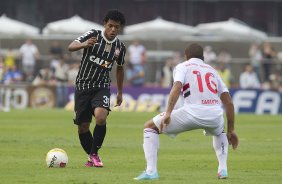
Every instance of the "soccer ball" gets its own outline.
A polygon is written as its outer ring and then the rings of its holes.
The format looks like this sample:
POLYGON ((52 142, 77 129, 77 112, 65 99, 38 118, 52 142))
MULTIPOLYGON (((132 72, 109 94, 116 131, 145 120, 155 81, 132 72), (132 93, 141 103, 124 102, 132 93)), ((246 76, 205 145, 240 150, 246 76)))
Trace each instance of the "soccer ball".
POLYGON ((46 163, 49 168, 54 168, 52 167, 58 168, 62 168, 66 166, 68 162, 68 157, 66 152, 62 149, 58 148, 53 148, 55 149, 52 149, 47 153, 46 158, 46 163))

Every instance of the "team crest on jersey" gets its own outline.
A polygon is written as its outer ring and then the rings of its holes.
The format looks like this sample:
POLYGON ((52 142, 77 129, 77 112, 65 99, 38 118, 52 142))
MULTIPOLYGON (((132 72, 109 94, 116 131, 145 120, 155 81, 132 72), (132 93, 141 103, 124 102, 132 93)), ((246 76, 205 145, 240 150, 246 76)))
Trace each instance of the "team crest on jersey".
POLYGON ((106 43, 105 50, 106 52, 110 52, 112 47, 112 45, 108 43, 106 43))
POLYGON ((115 56, 118 57, 120 53, 120 51, 118 47, 115 51, 115 56))

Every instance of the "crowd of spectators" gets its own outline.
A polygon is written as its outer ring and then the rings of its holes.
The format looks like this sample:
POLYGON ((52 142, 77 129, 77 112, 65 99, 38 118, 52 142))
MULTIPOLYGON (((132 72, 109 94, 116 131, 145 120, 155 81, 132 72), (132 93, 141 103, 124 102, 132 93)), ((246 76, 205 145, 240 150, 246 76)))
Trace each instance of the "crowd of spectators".
POLYGON ((147 62, 146 51, 145 47, 137 40, 134 40, 129 46, 127 50, 128 59, 126 73, 126 77, 129 85, 138 87, 136 86, 142 87, 145 83, 145 70, 144 66, 146 63, 147 62))
MULTIPOLYGON (((273 90, 282 91, 282 82, 280 78, 281 78, 282 74, 282 59, 278 52, 272 47, 270 43, 266 42, 265 42, 261 44, 259 43, 254 43, 250 46, 249 53, 250 61, 245 68, 245 70, 241 75, 245 76, 246 78, 246 70, 248 70, 249 71, 248 80, 250 80, 252 84, 247 85, 247 88, 265 89, 269 89, 273 90)), ((242 87, 244 86, 239 86, 242 87)))
POLYGON ((217 69, 219 74, 229 88, 255 89, 274 90, 278 91, 282 91, 282 83, 281 79, 282 73, 282 62, 281 57, 278 52, 274 50, 270 43, 266 42, 264 43, 255 43, 251 44, 248 52, 249 58, 241 60, 237 64, 241 66, 241 70, 239 76, 239 80, 235 79, 231 64, 236 64, 236 59, 233 59, 230 53, 225 49, 224 49, 217 54, 210 45, 204 48, 204 53, 205 61, 217 69))
MULTIPOLYGON (((73 55, 69 57, 69 53, 64 53, 64 50, 58 41, 53 41, 50 46, 47 65, 40 65, 40 68, 36 67, 40 57, 40 52, 32 40, 28 39, 16 51, 10 48, 5 50, 5 54, 0 54, 0 82, 5 85, 26 83, 32 85, 51 85, 56 86, 57 94, 62 101, 58 102, 58 106, 63 106, 67 100, 65 94, 68 86, 73 86, 78 71, 80 54, 75 52, 78 56, 73 55)), ((232 66, 236 60, 233 60, 232 56, 227 49, 223 49, 217 52, 209 45, 204 46, 204 54, 205 62, 217 69, 219 74, 229 88, 260 89, 269 89, 282 91, 282 79, 281 75, 282 69, 281 67, 282 63, 278 52, 274 50, 270 44, 266 43, 255 43, 250 45, 249 51, 245 51, 249 55, 248 59, 241 63, 242 68, 240 74, 236 73, 238 79, 235 79, 232 66)), ((146 86, 146 68, 149 62, 146 53, 146 47, 139 41, 134 39, 127 49, 126 76, 125 85, 136 87, 146 86)), ((159 79, 155 82, 157 87, 170 88, 173 82, 172 77, 173 68, 184 59, 176 52, 175 57, 168 57, 164 59, 160 68, 158 68, 160 75, 159 79)))
POLYGON ((69 57, 64 53, 62 48, 57 41, 52 42, 49 52, 48 59, 48 63, 43 64, 39 64, 40 53, 36 45, 29 38, 19 49, 13 50, 8 48, 4 53, 0 54, 0 83, 8 85, 13 84, 18 84, 45 85, 74 85, 74 81, 78 70, 79 62, 70 62, 74 60, 69 60, 69 57), (40 66, 40 68, 37 67, 40 66))
POLYGON ((25 84, 37 86, 47 85, 56 87, 57 101, 57 107, 63 107, 68 101, 68 86, 74 86, 75 79, 78 72, 79 66, 79 62, 71 62, 74 60, 69 60, 65 52, 64 53, 62 48, 57 41, 52 42, 49 52, 47 64, 39 64, 40 53, 36 45, 29 38, 25 43, 22 44, 20 48, 16 50, 8 49, 4 54, 0 55, 0 84, 5 85, 16 85, 25 84))

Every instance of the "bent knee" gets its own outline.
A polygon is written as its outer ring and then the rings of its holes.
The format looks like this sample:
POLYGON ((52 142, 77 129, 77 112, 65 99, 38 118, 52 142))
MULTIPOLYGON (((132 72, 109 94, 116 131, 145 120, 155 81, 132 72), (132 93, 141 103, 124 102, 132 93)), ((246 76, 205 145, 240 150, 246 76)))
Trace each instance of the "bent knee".
POLYGON ((104 125, 106 124, 106 120, 109 113, 108 110, 107 110, 103 108, 97 107, 97 109, 96 107, 94 111, 94 115, 96 123, 96 124, 100 125, 104 125))
POLYGON ((159 131, 157 127, 154 123, 153 120, 148 120, 150 121, 145 122, 144 127, 144 129, 148 128, 156 130, 158 133, 159 131))
POLYGON ((80 134, 85 133, 89 131, 90 123, 83 123, 79 125, 78 126, 78 133, 80 134))
POLYGON ((101 115, 97 115, 96 117, 95 115, 96 124, 101 125, 105 125, 106 124, 106 120, 107 116, 101 115))

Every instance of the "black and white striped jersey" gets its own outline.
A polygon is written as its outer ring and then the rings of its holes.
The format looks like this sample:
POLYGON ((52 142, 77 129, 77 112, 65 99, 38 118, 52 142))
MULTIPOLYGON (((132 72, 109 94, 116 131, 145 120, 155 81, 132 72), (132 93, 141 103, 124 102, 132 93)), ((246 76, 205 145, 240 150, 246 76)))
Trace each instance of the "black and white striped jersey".
POLYGON ((112 69, 114 62, 118 65, 124 65, 124 60, 126 49, 125 45, 116 37, 114 40, 110 41, 105 37, 103 31, 97 30, 92 29, 76 39, 75 41, 77 41, 81 43, 87 40, 92 37, 96 37, 97 41, 92 47, 86 48, 84 49, 83 54, 80 65, 79 71, 76 78, 76 90, 83 90, 90 89, 95 87, 104 88, 109 88, 111 80, 110 79, 109 74, 112 69))

